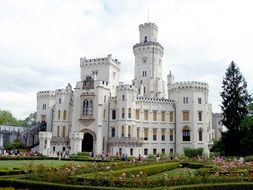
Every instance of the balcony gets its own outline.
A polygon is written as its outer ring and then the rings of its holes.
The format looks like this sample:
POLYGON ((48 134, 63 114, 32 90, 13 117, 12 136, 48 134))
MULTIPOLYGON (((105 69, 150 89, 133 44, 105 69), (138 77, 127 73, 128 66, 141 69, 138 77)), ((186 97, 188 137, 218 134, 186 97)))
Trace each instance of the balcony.
POLYGON ((108 140, 109 145, 112 146, 135 146, 139 147, 143 145, 144 140, 143 138, 129 137, 110 137, 108 140))

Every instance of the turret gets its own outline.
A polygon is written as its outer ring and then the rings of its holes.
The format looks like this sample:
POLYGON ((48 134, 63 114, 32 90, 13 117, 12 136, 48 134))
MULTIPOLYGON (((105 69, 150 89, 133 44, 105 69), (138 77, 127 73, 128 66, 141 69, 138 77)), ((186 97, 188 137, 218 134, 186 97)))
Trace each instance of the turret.
POLYGON ((137 88, 140 94, 142 91, 144 96, 149 97, 156 97, 160 98, 165 96, 165 84, 162 78, 162 61, 163 53, 164 49, 161 44, 157 42, 157 37, 158 27, 153 23, 146 23, 139 26, 140 38, 140 42, 134 45, 133 50, 135 58, 135 70, 133 83, 137 88), (143 91, 141 90, 141 86, 143 86, 143 91))

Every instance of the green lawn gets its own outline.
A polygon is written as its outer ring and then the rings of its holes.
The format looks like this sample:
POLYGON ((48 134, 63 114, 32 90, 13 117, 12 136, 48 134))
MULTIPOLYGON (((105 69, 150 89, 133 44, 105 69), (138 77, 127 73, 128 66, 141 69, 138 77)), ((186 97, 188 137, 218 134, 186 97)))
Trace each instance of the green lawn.
POLYGON ((26 165, 30 165, 28 164, 35 165, 39 165, 41 164, 49 166, 61 166, 66 164, 75 163, 85 163, 83 162, 71 161, 53 160, 0 160, 0 169, 3 168, 20 168, 26 165))

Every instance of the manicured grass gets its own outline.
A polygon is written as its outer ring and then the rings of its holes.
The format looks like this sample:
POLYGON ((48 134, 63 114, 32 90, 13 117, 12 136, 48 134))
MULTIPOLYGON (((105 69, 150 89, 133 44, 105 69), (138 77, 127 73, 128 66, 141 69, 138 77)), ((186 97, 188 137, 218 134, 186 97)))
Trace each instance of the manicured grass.
POLYGON ((22 168, 23 166, 32 164, 33 165, 39 165, 41 164, 49 166, 61 166, 66 164, 77 163, 85 163, 83 162, 72 161, 54 160, 0 160, 0 169, 5 168, 22 168))

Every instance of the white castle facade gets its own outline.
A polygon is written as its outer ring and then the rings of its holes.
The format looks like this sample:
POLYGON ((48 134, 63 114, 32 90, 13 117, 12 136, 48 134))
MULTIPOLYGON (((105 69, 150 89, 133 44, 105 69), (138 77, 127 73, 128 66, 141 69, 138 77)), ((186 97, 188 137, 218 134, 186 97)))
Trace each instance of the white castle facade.
POLYGON ((162 77, 163 69, 162 59, 164 51, 163 47, 157 40, 158 27, 153 23, 147 23, 139 25, 140 41, 132 47, 135 58, 134 73, 134 78, 131 84, 124 84, 119 82, 119 75, 121 63, 110 55, 106 57, 92 59, 80 58, 81 78, 73 89, 69 83, 65 89, 58 89, 54 91, 41 91, 37 93, 37 122, 47 122, 47 132, 40 132, 40 150, 42 154, 54 156, 60 152, 68 152, 71 154, 75 154, 79 152, 93 152, 96 154, 109 153, 113 155, 126 153, 133 156, 163 153, 178 153, 183 154, 185 147, 196 148, 203 147, 205 154, 209 155, 209 147, 212 143, 214 132, 212 128, 212 108, 208 101, 208 84, 203 82, 188 81, 184 82, 175 82, 171 72, 167 77, 167 94, 165 91, 165 82, 162 77))

